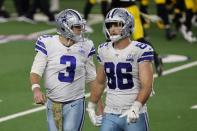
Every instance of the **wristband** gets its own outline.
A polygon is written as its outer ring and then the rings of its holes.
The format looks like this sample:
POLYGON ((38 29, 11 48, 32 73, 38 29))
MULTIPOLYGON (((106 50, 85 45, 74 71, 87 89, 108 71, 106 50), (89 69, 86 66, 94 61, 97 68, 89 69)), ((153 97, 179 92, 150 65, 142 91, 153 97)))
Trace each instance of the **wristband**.
POLYGON ((134 101, 133 106, 137 106, 139 109, 142 108, 142 103, 138 101, 134 101))
POLYGON ((96 104, 90 101, 88 103, 88 108, 95 109, 96 108, 96 104))
POLYGON ((32 92, 36 87, 40 88, 40 85, 38 84, 33 84, 31 88, 32 88, 32 92))

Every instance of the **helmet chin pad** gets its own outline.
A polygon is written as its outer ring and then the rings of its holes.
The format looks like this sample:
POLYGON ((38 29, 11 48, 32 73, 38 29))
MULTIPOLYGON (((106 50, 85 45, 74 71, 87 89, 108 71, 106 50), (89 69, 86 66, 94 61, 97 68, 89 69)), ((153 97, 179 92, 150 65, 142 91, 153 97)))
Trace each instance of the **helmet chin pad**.
POLYGON ((110 39, 111 41, 116 42, 120 40, 122 38, 121 35, 110 35, 110 39))

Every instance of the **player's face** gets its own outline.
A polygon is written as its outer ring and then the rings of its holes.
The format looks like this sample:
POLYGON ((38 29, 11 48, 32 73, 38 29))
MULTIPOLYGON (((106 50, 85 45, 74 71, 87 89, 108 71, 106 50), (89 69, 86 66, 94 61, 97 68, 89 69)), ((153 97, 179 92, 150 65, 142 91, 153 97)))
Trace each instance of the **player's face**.
POLYGON ((81 35, 82 30, 82 26, 80 25, 76 25, 71 28, 76 35, 81 35))
POLYGON ((122 30, 123 24, 122 22, 109 22, 111 23, 106 23, 106 26, 109 31, 109 32, 111 36, 116 35, 120 35, 122 30))

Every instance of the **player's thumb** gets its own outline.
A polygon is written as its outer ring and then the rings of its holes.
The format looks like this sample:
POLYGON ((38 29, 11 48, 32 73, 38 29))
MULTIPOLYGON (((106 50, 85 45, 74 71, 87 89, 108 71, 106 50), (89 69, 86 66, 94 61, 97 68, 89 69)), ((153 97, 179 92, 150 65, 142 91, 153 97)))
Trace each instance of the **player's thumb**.
POLYGON ((121 118, 122 118, 128 115, 127 114, 126 112, 124 113, 123 114, 118 117, 121 118))

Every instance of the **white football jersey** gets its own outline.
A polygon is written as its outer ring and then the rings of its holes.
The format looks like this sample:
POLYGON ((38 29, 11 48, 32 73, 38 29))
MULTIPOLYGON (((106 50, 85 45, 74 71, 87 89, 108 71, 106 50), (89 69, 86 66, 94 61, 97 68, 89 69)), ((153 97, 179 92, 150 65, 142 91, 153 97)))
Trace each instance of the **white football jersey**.
MULTIPOLYGON (((110 42, 101 44, 98 49, 98 54, 97 58, 100 63, 104 66, 107 82, 106 84, 107 86, 106 91, 107 89, 106 103, 105 112, 110 113, 115 113, 119 114, 122 110, 127 109, 129 108, 136 99, 137 95, 138 94, 141 87, 139 77, 139 64, 143 62, 148 60, 152 61, 154 59, 153 55, 153 51, 152 47, 144 43, 141 43, 136 41, 132 41, 126 48, 119 50, 120 49, 115 49, 113 48, 113 44, 110 42)), ((144 108, 146 108, 145 105, 144 108)))
POLYGON ((78 99, 84 97, 85 81, 89 82, 95 79, 96 75, 95 66, 93 62, 93 55, 95 54, 95 50, 93 42, 91 40, 85 39, 84 42, 79 42, 69 47, 64 46, 59 40, 58 34, 53 36, 43 36, 38 39, 35 46, 35 50, 37 51, 32 67, 31 72, 38 74, 41 76, 43 75, 45 88, 47 89, 47 97, 54 101, 59 102, 64 102, 78 99))

